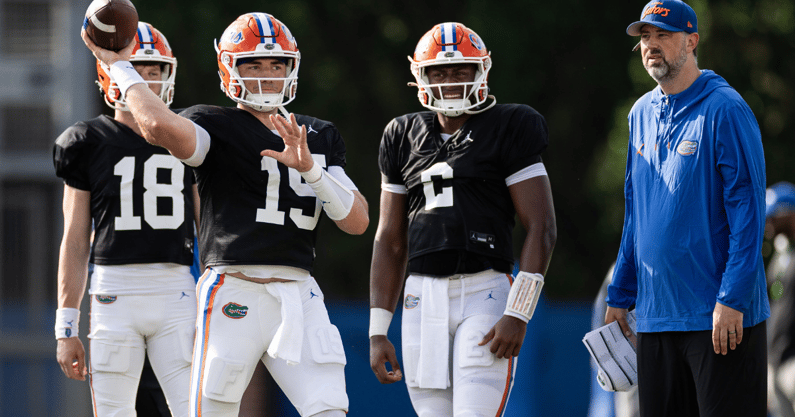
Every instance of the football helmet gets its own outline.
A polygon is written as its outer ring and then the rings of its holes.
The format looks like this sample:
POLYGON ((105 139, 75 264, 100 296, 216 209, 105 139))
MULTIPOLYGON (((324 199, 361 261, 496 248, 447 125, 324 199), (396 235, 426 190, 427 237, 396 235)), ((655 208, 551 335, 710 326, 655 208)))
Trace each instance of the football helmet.
MULTIPOLYGON (((148 85, 157 84, 161 85, 159 96, 168 106, 173 101, 177 61, 165 36, 150 24, 145 22, 139 22, 137 31, 133 41, 136 45, 130 58, 130 63, 152 63, 161 65, 162 81, 147 81, 148 85)), ((98 60, 97 63, 98 83, 103 93, 103 97, 107 105, 114 109, 128 111, 127 106, 117 85, 110 76, 110 68, 98 60)))
POLYGON ((261 112, 267 112, 277 108, 284 112, 283 106, 294 100, 296 94, 300 55, 296 41, 287 27, 273 16, 265 13, 248 13, 242 15, 229 25, 219 41, 215 42, 222 91, 234 101, 261 112), (243 77, 238 73, 238 65, 256 58, 270 58, 283 59, 287 65, 285 78, 243 77), (281 93, 262 93, 262 82, 283 82, 281 93), (249 91, 245 84, 246 81, 256 81, 256 91, 249 91))
POLYGON ((465 114, 475 114, 484 111, 496 104, 496 99, 488 93, 488 73, 492 65, 490 54, 480 37, 472 30, 460 23, 449 22, 436 25, 421 38, 416 47, 413 58, 409 57, 411 71, 417 81, 408 85, 418 87, 418 97, 421 104, 431 110, 453 118, 465 114), (426 73, 427 67, 451 64, 475 64, 477 68, 474 82, 460 83, 430 84, 426 73), (465 92, 463 99, 445 99, 440 93, 441 86, 464 86, 465 92), (492 103, 487 106, 482 106, 491 97, 492 103), (432 89, 436 89, 439 97, 434 96, 432 89))

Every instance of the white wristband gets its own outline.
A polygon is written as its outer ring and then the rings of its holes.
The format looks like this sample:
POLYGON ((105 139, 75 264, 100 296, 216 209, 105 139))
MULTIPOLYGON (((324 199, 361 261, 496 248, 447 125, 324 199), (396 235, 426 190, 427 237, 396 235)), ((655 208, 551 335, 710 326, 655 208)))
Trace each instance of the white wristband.
POLYGON ((126 98, 126 92, 133 85, 146 82, 129 61, 116 61, 110 68, 110 74, 111 80, 117 84, 121 93, 123 98, 126 98))
POLYGON ((538 302, 544 282, 544 277, 540 274, 521 271, 517 275, 511 287, 508 297, 506 308, 504 314, 515 317, 527 322, 531 319, 538 302))
POLYGON ((317 197, 321 202, 324 210, 330 219, 337 221, 346 218, 352 209, 355 198, 353 192, 320 167, 316 162, 310 170, 301 174, 312 189, 317 197))
POLYGON ((387 335, 388 329, 394 314, 385 309, 379 308, 370 308, 370 318, 369 337, 377 335, 387 335))
POLYGON ((301 175, 307 183, 315 183, 321 178, 323 169, 315 162, 312 167, 309 171, 304 172, 300 172, 301 175))
POLYGON ((55 333, 56 339, 75 337, 77 337, 80 329, 78 328, 80 311, 74 308, 60 308, 56 310, 55 329, 55 333))

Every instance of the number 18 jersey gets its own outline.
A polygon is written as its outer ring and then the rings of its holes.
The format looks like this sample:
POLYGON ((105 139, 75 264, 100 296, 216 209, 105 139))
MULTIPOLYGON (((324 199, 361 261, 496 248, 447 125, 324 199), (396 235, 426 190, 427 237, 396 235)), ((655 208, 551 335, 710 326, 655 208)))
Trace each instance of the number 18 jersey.
POLYGON ((150 263, 173 263, 190 266, 193 262, 194 212, 192 187, 194 183, 192 171, 162 148, 151 145, 127 126, 107 116, 103 115, 88 121, 77 123, 66 130, 56 139, 53 154, 56 175, 71 187, 90 192, 90 207, 94 228, 94 234, 91 263, 103 265, 116 265, 150 263))

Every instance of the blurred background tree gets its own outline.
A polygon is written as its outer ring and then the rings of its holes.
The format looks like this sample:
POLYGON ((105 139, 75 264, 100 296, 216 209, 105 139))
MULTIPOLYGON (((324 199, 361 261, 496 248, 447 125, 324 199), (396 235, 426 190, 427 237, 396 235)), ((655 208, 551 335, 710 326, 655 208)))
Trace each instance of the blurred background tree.
MULTIPOLYGON (((406 56, 412 54, 418 39, 436 23, 459 20, 480 34, 492 54, 494 65, 488 84, 500 103, 518 102, 531 105, 546 117, 550 131, 550 146, 543 156, 552 183, 559 234, 546 285, 547 297, 591 299, 596 293, 603 277, 616 256, 623 220, 623 183, 628 133, 626 116, 634 101, 656 85, 641 66, 639 53, 630 51, 638 40, 625 34, 626 26, 637 19, 646 1, 634 1, 623 7, 595 8, 593 3, 569 0, 551 2, 450 0, 379 2, 367 0, 287 0, 265 3, 234 3, 205 0, 134 0, 141 19, 153 24, 167 36, 179 61, 174 109, 201 103, 231 106, 220 90, 213 42, 239 14, 255 11, 271 13, 288 26, 296 38, 302 54, 298 95, 288 110, 335 122, 346 141, 349 163, 346 170, 369 201, 371 224, 365 236, 348 236, 323 221, 315 273, 329 298, 367 298, 370 256, 378 215, 380 188, 377 154, 382 129, 391 118, 405 113, 424 110, 416 100, 416 88, 405 86, 412 78, 406 56)), ((712 69, 725 78, 749 103, 761 127, 766 156, 768 183, 795 179, 795 171, 788 166, 795 147, 795 109, 792 104, 795 63, 795 0, 690 0, 698 15, 701 39, 698 50, 699 68, 712 69)))

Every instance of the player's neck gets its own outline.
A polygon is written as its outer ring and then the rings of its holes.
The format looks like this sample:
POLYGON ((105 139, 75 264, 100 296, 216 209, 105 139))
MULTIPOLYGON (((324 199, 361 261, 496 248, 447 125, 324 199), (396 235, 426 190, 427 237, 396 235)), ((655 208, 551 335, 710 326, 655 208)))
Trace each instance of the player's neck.
POLYGON ((270 130, 276 130, 275 126, 271 122, 269 116, 274 115, 278 113, 278 108, 272 110, 268 112, 263 112, 257 111, 249 107, 239 103, 237 107, 248 112, 257 118, 261 122, 270 130))
POLYGON ((459 130, 463 125, 472 115, 465 113, 459 116, 455 117, 449 117, 437 112, 437 120, 439 121, 440 129, 440 133, 447 134, 453 134, 459 130))
POLYGON ((131 128, 134 132, 140 136, 143 136, 142 132, 140 128, 134 118, 131 112, 116 109, 114 115, 114 119, 119 122, 131 128))

